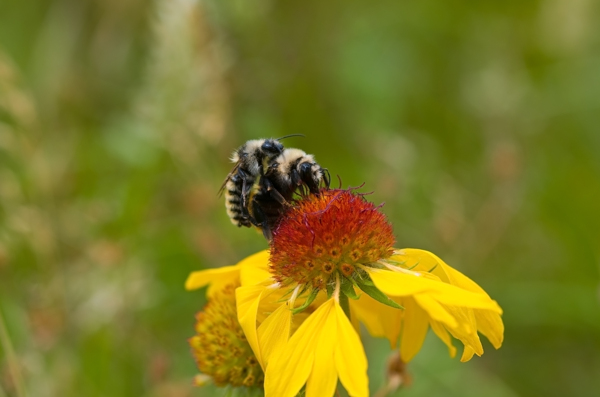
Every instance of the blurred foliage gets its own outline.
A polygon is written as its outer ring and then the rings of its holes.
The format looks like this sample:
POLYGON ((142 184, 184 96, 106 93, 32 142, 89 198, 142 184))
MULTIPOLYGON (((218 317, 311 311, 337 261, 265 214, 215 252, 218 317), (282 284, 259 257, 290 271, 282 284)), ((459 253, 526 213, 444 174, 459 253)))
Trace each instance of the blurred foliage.
MULTIPOLYGON (((216 192, 229 169, 228 154, 247 139, 300 133, 306 136, 285 141, 312 154, 347 186, 365 185, 393 222, 399 246, 430 249, 481 284, 505 309, 506 341, 498 352, 485 343, 486 354, 465 364, 448 358, 446 348, 432 337, 408 369, 413 382, 397 396, 593 396, 600 390, 600 244, 600 136, 597 119, 600 108, 600 6, 592 0, 549 0, 489 2, 455 1, 313 1, 75 0, 27 1, 6 0, 0 3, 0 315, 7 332, 0 336, 0 396, 15 396, 20 384, 30 396, 213 396, 215 390, 191 388, 196 369, 185 339, 193 334, 194 313, 204 304, 203 292, 186 293, 182 284, 191 270, 232 264, 267 245, 258 232, 232 227, 216 192)), ((382 387, 389 348, 385 342, 364 338, 369 352, 372 392, 382 387)))

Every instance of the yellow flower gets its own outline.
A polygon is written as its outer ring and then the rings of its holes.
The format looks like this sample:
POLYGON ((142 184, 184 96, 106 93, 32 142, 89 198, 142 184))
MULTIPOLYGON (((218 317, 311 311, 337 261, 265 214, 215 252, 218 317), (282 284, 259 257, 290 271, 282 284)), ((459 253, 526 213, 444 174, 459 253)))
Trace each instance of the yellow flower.
POLYGON ((236 265, 198 271, 192 272, 188 277, 185 284, 186 290, 194 290, 205 286, 209 286, 207 293, 209 297, 216 292, 220 291, 224 286, 232 282, 232 280, 240 280, 243 285, 250 285, 257 284, 262 281, 270 279, 271 275, 268 270, 268 259, 269 255, 268 251, 261 251, 243 260, 236 265))
POLYGON ((338 378, 351 396, 368 396, 368 384, 366 376, 367 362, 359 336, 341 308, 337 299, 329 299, 318 308, 298 329, 286 343, 280 343, 281 350, 273 356, 267 367, 266 384, 266 395, 277 396, 295 396, 306 382, 306 396, 333 396, 338 378))
POLYGON ((476 283, 448 265, 437 256, 427 251, 415 249, 404 249, 398 251, 386 261, 385 269, 369 271, 370 275, 376 286, 384 293, 405 308, 399 313, 384 309, 389 315, 374 315, 378 303, 370 299, 360 299, 353 302, 355 311, 374 336, 385 336, 394 347, 401 332, 400 349, 401 359, 406 363, 420 350, 429 326, 448 347, 452 357, 456 354, 456 349, 452 344, 450 335, 462 342, 465 347, 460 361, 469 361, 474 354, 480 355, 484 353, 477 331, 485 335, 496 349, 502 346, 504 327, 500 317, 501 309, 476 283))
MULTIPOLYGON (((262 322, 267 316, 263 314, 262 318, 257 318, 258 304, 261 299, 255 300, 262 295, 263 286, 264 282, 270 283, 271 276, 268 270, 268 263, 269 251, 261 251, 243 260, 236 265, 213 269, 204 270, 192 272, 188 277, 185 284, 186 290, 192 290, 208 286, 207 295, 209 298, 217 294, 227 285, 233 282, 241 283, 244 285, 250 285, 250 289, 253 293, 250 299, 242 300, 238 299, 237 304, 238 310, 238 318, 240 323, 245 324, 251 321, 253 327, 246 327, 251 331, 247 333, 247 339, 260 363, 264 368, 261 351, 258 347, 258 338, 256 330, 256 325, 257 321, 262 322), (254 313, 251 320, 248 320, 248 316, 242 316, 239 313, 247 313, 249 310, 254 313)), ((261 309, 266 309, 264 302, 261 309)), ((278 305, 270 308, 276 310, 278 305)))
POLYGON ((195 335, 188 340, 198 367, 202 375, 196 376, 195 383, 200 386, 212 380, 214 384, 221 387, 225 386, 244 387, 262 390, 264 379, 263 371, 249 344, 237 319, 235 289, 239 286, 239 282, 234 282, 219 290, 214 290, 203 310, 196 315, 195 335))
MULTIPOLYGON (((421 347, 429 326, 448 347, 452 356, 456 353, 452 336, 464 344, 462 362, 484 352, 477 332, 486 336, 497 349, 501 346, 503 335, 503 326, 500 307, 475 283, 430 252, 414 249, 395 250, 392 228, 379 209, 352 190, 322 190, 320 194, 305 197, 288 210, 274 231, 269 256, 263 251, 222 272, 238 271, 242 281, 236 292, 238 319, 255 354, 265 372, 265 396, 293 397, 305 386, 307 397, 333 396, 338 378, 351 396, 368 396, 367 362, 357 331, 361 321, 374 337, 386 337, 394 348, 398 345, 402 361, 409 362, 421 347)), ((189 289, 208 284, 194 272, 186 285, 189 289)), ((209 276, 212 282, 221 282, 214 269, 209 276)))

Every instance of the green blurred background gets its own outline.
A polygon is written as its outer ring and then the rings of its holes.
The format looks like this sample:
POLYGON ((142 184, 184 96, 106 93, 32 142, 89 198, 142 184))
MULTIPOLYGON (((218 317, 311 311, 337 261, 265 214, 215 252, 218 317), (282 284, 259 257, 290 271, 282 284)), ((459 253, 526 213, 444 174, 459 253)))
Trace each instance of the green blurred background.
MULTIPOLYGON (((230 167, 229 153, 248 139, 298 133, 307 136, 284 141, 311 153, 348 187, 362 184, 393 222, 398 246, 430 249, 483 286, 505 308, 506 344, 497 352, 485 341, 486 354, 465 364, 450 359, 443 344, 431 334, 409 369, 413 383, 395 396, 596 396, 600 387, 600 207, 600 4, 592 0, 423 1, 129 0, 1 0, 0 5, 0 311, 7 333, 0 332, 0 396, 213 396, 216 390, 191 387, 196 369, 185 340, 193 333, 194 313, 204 305, 203 291, 185 292, 184 279, 193 270, 232 264, 267 245, 259 233, 231 226, 217 192, 230 167)), ((372 393, 384 383, 383 365, 390 350, 385 342, 364 338, 369 354, 372 393)))

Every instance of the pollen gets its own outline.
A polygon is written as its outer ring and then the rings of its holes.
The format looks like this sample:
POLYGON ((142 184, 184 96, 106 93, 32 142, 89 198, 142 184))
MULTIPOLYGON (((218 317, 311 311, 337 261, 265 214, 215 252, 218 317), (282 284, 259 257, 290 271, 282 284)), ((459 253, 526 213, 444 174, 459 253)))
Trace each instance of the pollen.
POLYGON ((217 386, 230 386, 262 387, 264 378, 263 372, 246 339, 237 318, 236 310, 235 291, 236 285, 230 284, 213 296, 204 308, 196 317, 197 321, 195 327, 196 335, 188 340, 200 372, 210 377, 217 386))
POLYGON ((287 211, 274 231, 270 249, 270 270, 276 280, 284 285, 301 284, 308 284, 317 289, 323 289, 335 279, 337 272, 348 278, 355 277, 357 269, 364 266, 376 267, 379 260, 389 258, 392 254, 395 241, 392 229, 384 214, 379 211, 379 207, 368 201, 359 193, 352 189, 322 189, 318 195, 309 195, 301 198, 287 211))

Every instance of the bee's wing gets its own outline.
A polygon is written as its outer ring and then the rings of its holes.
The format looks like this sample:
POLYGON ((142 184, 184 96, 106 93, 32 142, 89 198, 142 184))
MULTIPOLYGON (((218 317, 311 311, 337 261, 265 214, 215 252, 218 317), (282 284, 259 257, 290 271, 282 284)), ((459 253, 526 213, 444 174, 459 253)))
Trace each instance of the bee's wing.
POLYGON ((234 174, 236 174, 240 166, 240 162, 238 161, 234 166, 230 173, 227 176, 223 183, 218 192, 218 196, 220 197, 223 193, 225 189, 227 182, 231 179, 234 174))

